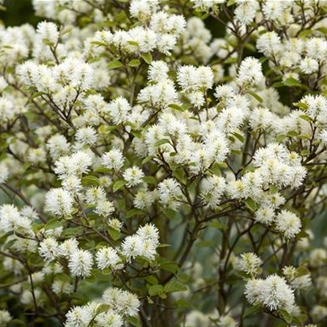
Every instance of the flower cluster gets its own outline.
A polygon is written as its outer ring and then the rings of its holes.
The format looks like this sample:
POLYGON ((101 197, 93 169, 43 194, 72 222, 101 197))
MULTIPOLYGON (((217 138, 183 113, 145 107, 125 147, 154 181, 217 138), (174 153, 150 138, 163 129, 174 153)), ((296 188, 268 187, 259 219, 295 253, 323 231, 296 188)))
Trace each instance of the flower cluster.
POLYGON ((327 9, 325 1, 238 1, 106 0, 54 1, 32 0, 35 13, 45 19, 34 26, 0 27, 0 271, 0 283, 5 291, 1 295, 0 326, 13 322, 26 326, 32 323, 61 324, 67 327, 145 325, 230 326, 264 324, 275 327, 280 319, 289 326, 322 325, 327 323, 327 279, 324 275, 327 259, 326 241, 321 238, 326 228, 321 215, 326 211, 327 103, 327 56, 327 9), (261 323, 259 310, 269 313, 261 323))

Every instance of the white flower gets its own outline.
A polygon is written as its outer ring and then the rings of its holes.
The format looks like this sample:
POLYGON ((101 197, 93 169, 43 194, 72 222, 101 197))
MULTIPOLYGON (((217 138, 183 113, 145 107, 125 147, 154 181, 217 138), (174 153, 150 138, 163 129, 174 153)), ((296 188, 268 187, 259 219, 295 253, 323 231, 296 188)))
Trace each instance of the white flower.
POLYGON ((276 275, 271 275, 264 280, 260 279, 252 279, 247 282, 245 291, 245 295, 250 304, 260 304, 267 309, 271 311, 281 310, 285 310, 291 314, 295 304, 295 300, 294 296, 293 291, 287 284, 284 278, 280 277, 276 275))
POLYGON ((39 253, 41 257, 42 257, 48 262, 55 260, 59 253, 58 242, 52 237, 48 237, 41 242, 39 246, 39 253))
POLYGON ((55 163, 55 168, 54 170, 61 180, 71 175, 77 175, 79 176, 89 171, 89 166, 91 166, 93 161, 93 157, 92 157, 91 153, 83 151, 79 151, 70 156, 65 156, 58 159, 55 163))
POLYGON ((5 205, 0 206, 0 231, 5 233, 14 232, 20 233, 27 236, 32 236, 34 235, 32 227, 32 223, 30 219, 21 215, 16 207, 8 204, 3 204, 5 205))
POLYGON ((158 35, 157 45, 158 51, 166 55, 170 55, 170 51, 173 50, 177 42, 177 37, 174 35, 169 34, 165 33, 167 34, 162 34, 158 35))
POLYGON ((263 5, 262 10, 266 19, 277 21, 280 20, 281 16, 282 16, 284 11, 286 11, 287 7, 291 6, 290 5, 289 1, 282 2, 270 1, 266 1, 263 5))
POLYGON ((326 264, 327 258, 327 253, 326 249, 322 248, 314 248, 310 253, 309 260, 310 266, 315 267, 320 267, 326 264))
POLYGON ((23 264, 19 261, 15 259, 7 257, 6 256, 3 260, 3 268, 7 271, 14 273, 14 275, 21 275, 22 272, 24 268, 23 264))
POLYGON ((78 249, 72 253, 68 259, 68 266, 73 277, 87 277, 91 275, 91 271, 93 263, 93 258, 91 252, 90 252, 86 250, 82 250, 78 249))
POLYGON ((127 186, 130 187, 135 186, 141 183, 142 183, 142 179, 144 176, 144 174, 142 170, 136 166, 134 166, 130 168, 127 168, 123 174, 124 179, 127 181, 127 186))
POLYGON ((53 159, 57 159, 61 156, 69 154, 70 146, 68 142, 64 135, 58 134, 53 136, 47 141, 46 146, 49 151, 51 156, 53 159))
POLYGON ((99 200, 96 205, 94 212, 101 216, 106 217, 111 216, 115 210, 114 205, 111 201, 103 200, 99 200))
POLYGON ((140 305, 140 301, 138 300, 137 296, 127 291, 123 291, 120 296, 119 299, 121 309, 122 313, 123 314, 127 316, 137 316, 139 309, 140 305))
POLYGON ((132 17, 135 17, 142 21, 146 21, 150 19, 153 14, 155 13, 159 6, 159 1, 157 0, 132 0, 130 6, 129 10, 132 17))
POLYGON ((158 192, 159 198, 162 204, 166 205, 172 208, 176 208, 177 205, 176 200, 180 199, 182 196, 182 192, 179 184, 176 180, 172 178, 168 178, 159 183, 158 188, 158 192))
POLYGON ((143 190, 137 192, 133 201, 134 206, 139 209, 143 210, 151 207, 152 203, 155 201, 156 197, 155 192, 152 192, 148 190, 143 191, 143 190))
POLYGON ((317 72, 319 68, 319 64, 318 61, 309 57, 305 57, 305 58, 301 60, 300 67, 299 67, 301 71, 302 72, 306 74, 311 74, 317 72))
POLYGON ((197 68, 189 65, 190 66, 183 66, 178 69, 177 75, 177 79, 179 84, 181 88, 182 89, 187 91, 192 89, 196 89, 197 72, 197 68))
POLYGON ((311 316, 313 317, 314 321, 319 321, 324 319, 327 315, 327 307, 325 306, 319 305, 315 305, 311 310, 311 316))
POLYGON ((146 225, 139 227, 138 231, 137 229, 136 235, 137 235, 143 239, 153 241, 157 246, 159 243, 159 233, 158 229, 155 225, 151 224, 146 224, 146 225))
POLYGON ((272 311, 276 310, 283 309, 291 313, 295 303, 293 291, 287 284, 284 278, 280 277, 276 275, 272 275, 267 277, 262 286, 261 294, 261 298, 263 303, 263 306, 267 308, 272 311))
POLYGON ((53 282, 51 288, 54 293, 59 295, 62 294, 66 294, 68 295, 73 293, 74 289, 73 284, 72 286, 69 282, 60 280, 58 279, 53 282))
POLYGON ((4 163, 0 163, 0 184, 5 183, 7 180, 9 176, 9 171, 7 167, 4 163))
POLYGON ((124 240, 121 247, 121 252, 124 257, 126 257, 126 259, 129 263, 134 257, 141 255, 143 251, 143 247, 142 238, 136 235, 131 235, 133 236, 127 236, 124 240))
POLYGON ((235 18, 242 24, 248 25, 249 24, 254 20, 256 13, 259 8, 259 3, 255 1, 241 1, 243 2, 238 2, 238 4, 234 12, 235 18))
POLYGON ((106 109, 107 113, 109 113, 113 122, 117 125, 126 122, 131 111, 131 107, 127 100, 123 97, 119 97, 114 100, 110 102, 106 109))
POLYGON ((121 290, 117 288, 108 288, 103 294, 102 298, 104 302, 110 306, 110 308, 125 316, 136 316, 139 310, 140 302, 136 296, 130 292, 121 290))
POLYGON ((296 290, 305 290, 309 289, 312 285, 312 280, 310 275, 308 274, 304 274, 306 275, 299 276, 294 279, 290 282, 291 287, 296 290))
POLYGON ((254 217, 256 221, 264 224, 269 225, 274 221, 275 217, 275 211, 272 207, 268 206, 264 207, 260 207, 255 213, 255 215, 254 217))
POLYGON ((114 327, 122 327, 124 324, 124 322, 121 315, 114 310, 107 310, 109 311, 102 312, 95 317, 95 321, 98 327, 109 327, 107 326, 114 327))
POLYGON ((56 215, 57 216, 68 216, 72 213, 73 207, 73 203, 74 201, 72 195, 68 191, 61 188, 55 188, 47 192, 45 199, 45 209, 52 214, 56 215))
POLYGON ((38 36, 42 42, 44 39, 51 43, 53 46, 56 45, 57 42, 59 37, 59 32, 57 27, 56 24, 55 24, 51 22, 40 22, 37 26, 37 38, 38 36))
POLYGON ((236 323, 235 319, 228 315, 224 316, 220 316, 217 322, 217 326, 220 327, 237 327, 237 321, 236 323))
POLYGON ((7 323, 11 320, 12 320, 12 318, 10 314, 7 310, 0 310, 0 325, 4 327, 5 327, 7 323))
POLYGON ((256 85, 260 83, 263 79, 264 77, 262 73, 262 68, 261 64, 258 59, 251 57, 246 57, 242 62, 239 69, 238 74, 238 81, 241 85, 245 84, 256 85))
POLYGON ((261 52, 266 56, 270 57, 271 56, 275 56, 280 53, 282 49, 280 37, 278 35, 275 31, 270 31, 272 32, 267 32, 263 34, 258 38, 256 46, 259 52, 261 52))
POLYGON ((100 186, 96 186, 98 187, 91 187, 86 190, 85 195, 85 199, 87 203, 93 205, 97 205, 99 202, 107 200, 106 199, 106 195, 104 189, 100 186))
POLYGON ((204 90, 212 88, 214 77, 211 67, 201 66, 197 68, 193 66, 183 66, 178 69, 177 75, 177 79, 180 86, 183 90, 188 91, 200 89, 204 90))
POLYGON ((78 251, 78 242, 75 238, 66 240, 61 244, 60 245, 58 250, 60 255, 65 257, 67 258, 71 256, 74 253, 78 251))
POLYGON ((41 163, 46 161, 46 153, 44 149, 42 148, 30 148, 28 152, 28 161, 33 164, 36 164, 41 163))
POLYGON ((202 179, 201 184, 201 198, 202 198, 204 202, 208 204, 210 208, 217 208, 221 202, 221 198, 226 188, 226 182, 224 178, 219 176, 213 175, 206 178, 202 179))
POLYGON ((164 80, 168 79, 168 73, 169 69, 167 63, 163 61, 152 61, 150 65, 148 73, 148 77, 149 81, 155 82, 157 83, 164 80))
POLYGON ((71 309, 70 310, 66 315, 67 319, 65 323, 65 327, 88 327, 93 317, 91 311, 87 309, 87 305, 82 307, 75 307, 71 309))
POLYGON ((62 185, 63 189, 75 195, 81 192, 83 187, 80 178, 74 175, 69 175, 71 176, 68 176, 63 180, 62 185))
POLYGON ((241 254, 240 259, 238 262, 239 269, 243 271, 252 276, 257 274, 262 263, 262 261, 255 253, 249 252, 247 253, 245 253, 241 254))
POLYGON ((287 238, 292 238, 296 236, 301 230, 302 225, 300 220, 295 214, 291 212, 286 210, 283 210, 277 215, 276 220, 276 227, 278 231, 283 233, 283 235, 287 238))
POLYGON ((94 128, 90 127, 84 127, 79 129, 78 129, 75 136, 77 142, 79 142, 83 144, 92 145, 93 145, 96 143, 97 137, 97 133, 94 128))
POLYGON ((113 149, 104 154, 101 159, 102 159, 102 163, 106 168, 118 170, 123 166, 125 160, 121 151, 117 149, 113 149))
POLYGON ((123 268, 123 264, 121 264, 121 260, 116 250, 110 247, 104 247, 97 251, 96 256, 96 262, 100 270, 110 268, 114 270, 123 268))
POLYGON ((108 219, 107 223, 109 227, 115 230, 120 231, 123 225, 123 223, 116 218, 111 218, 109 219, 108 219))

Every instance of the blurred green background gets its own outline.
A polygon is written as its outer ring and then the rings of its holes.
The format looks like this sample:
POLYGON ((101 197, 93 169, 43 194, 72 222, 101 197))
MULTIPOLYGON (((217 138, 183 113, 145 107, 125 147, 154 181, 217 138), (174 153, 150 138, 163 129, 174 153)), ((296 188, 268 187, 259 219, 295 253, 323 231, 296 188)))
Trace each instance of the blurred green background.
MULTIPOLYGON (((32 0, 5 0, 4 5, 7 9, 4 11, 0 11, 0 19, 4 24, 6 26, 15 26, 20 25, 25 23, 29 23, 36 26, 39 21, 42 21, 42 18, 34 16, 34 12, 32 4, 32 0)), ((52 0, 47 0, 50 1, 52 0)))

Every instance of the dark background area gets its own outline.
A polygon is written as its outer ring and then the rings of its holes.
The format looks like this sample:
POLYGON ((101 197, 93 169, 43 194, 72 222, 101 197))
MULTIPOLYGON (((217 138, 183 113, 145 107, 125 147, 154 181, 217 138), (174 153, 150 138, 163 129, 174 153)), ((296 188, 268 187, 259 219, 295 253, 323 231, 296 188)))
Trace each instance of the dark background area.
POLYGON ((5 0, 4 5, 7 9, 4 11, 0 10, 0 19, 5 26, 16 26, 21 25, 25 23, 29 23, 36 26, 38 22, 42 21, 42 18, 35 16, 32 4, 32 0, 5 0))

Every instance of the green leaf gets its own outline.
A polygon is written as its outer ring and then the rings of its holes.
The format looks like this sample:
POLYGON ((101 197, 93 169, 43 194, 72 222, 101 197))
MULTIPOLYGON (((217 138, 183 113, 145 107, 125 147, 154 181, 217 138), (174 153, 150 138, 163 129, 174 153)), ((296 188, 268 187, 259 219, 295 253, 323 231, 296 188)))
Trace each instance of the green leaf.
POLYGON ((283 82, 285 86, 296 86, 298 87, 303 85, 298 81, 295 79, 291 77, 289 78, 288 78, 283 82))
POLYGON ((37 92, 33 94, 29 99, 29 101, 31 101, 38 97, 39 97, 46 94, 47 93, 41 92, 37 92))
POLYGON ((297 269, 297 277, 305 276, 306 275, 310 274, 309 270, 304 266, 299 266, 297 269))
POLYGON ((271 187, 270 185, 269 192, 270 190, 270 194, 276 194, 278 191, 278 187, 274 185, 272 185, 271 187))
POLYGON ((189 275, 184 273, 181 273, 177 275, 176 278, 181 282, 186 283, 190 281, 190 277, 189 275))
POLYGON ((4 250, 8 250, 17 240, 18 239, 11 239, 10 241, 6 242, 4 246, 3 247, 4 250))
POLYGON ((238 133, 235 132, 231 134, 234 135, 240 142, 244 143, 245 140, 243 135, 242 135, 238 133))
POLYGON ((132 59, 128 64, 129 67, 137 67, 142 63, 137 59, 132 59))
POLYGON ((222 222, 216 221, 212 221, 209 225, 209 227, 219 230, 225 230, 227 229, 227 225, 220 223, 222 222))
POLYGON ((300 118, 307 121, 307 122, 312 123, 312 119, 307 115, 301 115, 300 118))
POLYGON ((283 142, 287 136, 283 134, 279 135, 276 137, 276 142, 279 143, 283 142))
POLYGON ((126 215, 126 218, 130 218, 135 216, 137 215, 144 214, 144 211, 136 208, 129 210, 126 215))
POLYGON ((173 261, 165 261, 160 264, 160 269, 174 273, 177 273, 179 271, 179 267, 177 263, 173 261))
POLYGON ((287 134, 288 137, 297 137, 298 135, 299 134, 295 131, 289 131, 287 134))
POLYGON ((90 43, 96 45, 106 47, 106 44, 102 42, 98 41, 93 41, 90 43))
POLYGON ((130 316, 126 318, 126 322, 127 321, 132 325, 137 327, 141 326, 140 322, 138 318, 133 316, 130 316))
POLYGON ((107 67, 110 71, 110 69, 115 69, 125 66, 118 60, 117 60, 110 62, 107 66, 107 67))
POLYGON ((229 0, 227 3, 227 5, 228 7, 234 5, 236 2, 236 0, 229 0))
POLYGON ((247 317, 248 316, 259 312, 260 310, 261 312, 261 306, 259 305, 255 305, 251 307, 246 310, 243 316, 243 318, 247 317))
POLYGON ((301 102, 296 102, 298 103, 293 103, 294 106, 298 107, 303 110, 306 111, 308 108, 308 104, 301 102))
POLYGON ((189 301, 185 299, 180 299, 175 302, 178 308, 186 309, 190 309, 194 308, 194 304, 189 301))
POLYGON ((258 208, 257 204, 252 198, 248 198, 244 201, 246 206, 246 207, 250 209, 252 211, 256 211, 258 208))
POLYGON ((161 294, 164 293, 164 287, 162 285, 154 284, 156 285, 151 285, 148 290, 149 295, 152 296, 156 296, 161 294))
POLYGON ((324 34, 327 35, 327 28, 325 27, 320 27, 315 30, 319 31, 324 34))
POLYGON ((154 276, 150 275, 152 276, 148 276, 144 279, 150 284, 153 285, 157 285, 158 283, 158 279, 154 276))
POLYGON ((164 289, 166 293, 179 292, 186 291, 188 290, 187 286, 180 282, 176 280, 171 280, 165 285, 164 289))
POLYGON ((47 38, 43 38, 42 40, 43 44, 47 45, 51 47, 54 46, 54 43, 52 42, 48 39, 47 38))
POLYGON ((109 168, 102 166, 99 167, 94 170, 94 172, 99 173, 109 173, 111 170, 109 168))
POLYGON ((152 57, 151 53, 145 53, 147 54, 142 54, 141 56, 147 64, 150 64, 152 61, 152 57))
POLYGON ((82 185, 85 186, 100 186, 100 182, 98 178, 97 177, 92 175, 87 175, 89 176, 84 176, 82 179, 82 185))
POLYGON ((310 29, 305 29, 299 33, 298 37, 303 38, 305 38, 311 35, 312 35, 313 31, 310 29))
POLYGON ((285 310, 281 310, 279 311, 280 315, 284 321, 288 324, 290 324, 292 321, 292 316, 285 310))
POLYGON ((164 248, 169 247, 172 245, 170 244, 162 243, 158 245, 158 248, 164 248))
POLYGON ((52 229, 54 229, 62 226, 63 225, 62 222, 59 221, 58 218, 54 218, 56 219, 53 219, 46 223, 46 225, 44 227, 45 230, 52 229))
POLYGON ((306 156, 310 155, 310 151, 307 149, 305 149, 301 151, 300 154, 302 156, 306 156))
POLYGON ((157 183, 157 179, 155 177, 151 176, 145 176, 144 178, 143 176, 143 181, 148 184, 152 184, 156 185, 157 183))
POLYGON ((182 106, 175 104, 169 104, 169 107, 176 110, 180 111, 184 111, 184 108, 182 106))
POLYGON ((116 241, 120 238, 121 234, 120 231, 117 230, 112 228, 108 228, 110 229, 108 230, 109 234, 114 241, 116 241))
POLYGON ((170 144, 170 140, 168 139, 162 139, 158 141, 155 143, 155 147, 156 145, 157 147, 164 144, 170 144))
POLYGON ((128 181, 123 180, 120 180, 116 181, 113 185, 113 192, 115 192, 122 188, 127 182, 128 181))
POLYGON ((145 158, 142 160, 142 165, 148 162, 154 158, 156 157, 154 156, 149 156, 145 158))
POLYGON ((64 237, 76 237, 76 235, 81 234, 83 231, 83 227, 79 226, 80 227, 76 227, 68 228, 64 229, 61 236, 64 237))
POLYGON ((260 103, 264 102, 263 101, 263 99, 256 93, 252 91, 247 91, 246 93, 251 95, 253 97, 260 103))

